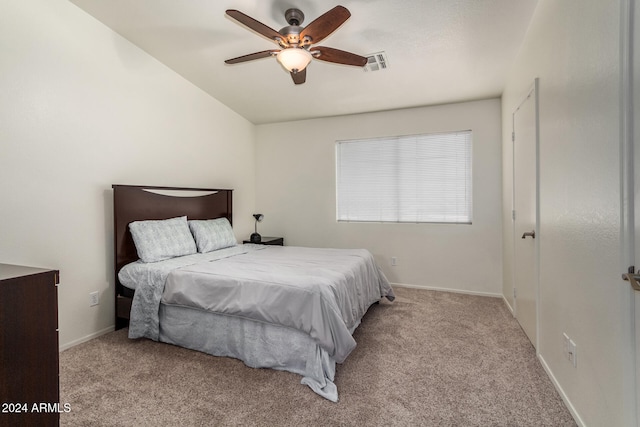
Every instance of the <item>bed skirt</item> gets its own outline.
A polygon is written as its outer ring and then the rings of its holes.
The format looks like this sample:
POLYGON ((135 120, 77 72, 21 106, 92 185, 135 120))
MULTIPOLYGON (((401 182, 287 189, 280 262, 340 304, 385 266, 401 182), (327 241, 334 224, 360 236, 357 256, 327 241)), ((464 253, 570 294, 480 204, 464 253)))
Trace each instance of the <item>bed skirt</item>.
POLYGON ((336 362, 306 334, 296 329, 261 322, 250 319, 213 313, 198 309, 161 303, 159 311, 159 341, 199 351, 216 356, 231 357, 241 360, 250 368, 268 368, 292 372, 303 376, 301 383, 305 384, 322 397, 334 402, 338 400, 337 388, 334 383, 336 362))

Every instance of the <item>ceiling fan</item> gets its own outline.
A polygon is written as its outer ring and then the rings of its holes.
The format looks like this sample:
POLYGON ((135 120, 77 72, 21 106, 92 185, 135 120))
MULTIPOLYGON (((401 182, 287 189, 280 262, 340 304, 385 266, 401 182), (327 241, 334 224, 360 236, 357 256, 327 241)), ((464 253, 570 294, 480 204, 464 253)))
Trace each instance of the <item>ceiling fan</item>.
POLYGON ((362 67, 366 65, 368 58, 334 48, 319 46, 312 46, 326 38, 347 20, 352 15, 344 6, 336 6, 313 21, 306 27, 301 26, 305 15, 297 8, 288 9, 285 13, 285 18, 289 25, 277 31, 237 10, 231 9, 226 11, 227 15, 249 28, 277 43, 282 49, 266 50, 226 60, 226 64, 234 64, 274 56, 290 73, 295 84, 303 84, 306 80, 306 68, 312 58, 333 63, 362 67))

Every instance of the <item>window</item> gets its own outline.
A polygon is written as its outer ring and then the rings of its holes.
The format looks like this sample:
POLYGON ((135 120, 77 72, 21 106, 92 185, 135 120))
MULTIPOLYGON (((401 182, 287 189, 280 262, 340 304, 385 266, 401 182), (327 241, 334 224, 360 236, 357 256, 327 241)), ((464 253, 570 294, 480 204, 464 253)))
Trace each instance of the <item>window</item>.
POLYGON ((456 132, 342 141, 336 142, 337 221, 464 223, 470 224, 472 219, 472 131, 460 131, 456 132))

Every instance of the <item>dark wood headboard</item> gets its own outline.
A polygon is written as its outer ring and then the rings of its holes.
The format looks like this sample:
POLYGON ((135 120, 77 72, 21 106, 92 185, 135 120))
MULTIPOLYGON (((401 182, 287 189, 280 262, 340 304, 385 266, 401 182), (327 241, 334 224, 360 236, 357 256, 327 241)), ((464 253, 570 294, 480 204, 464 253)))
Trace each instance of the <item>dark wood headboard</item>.
POLYGON ((139 259, 128 225, 133 221, 166 219, 185 215, 190 219, 212 219, 226 217, 232 225, 232 190, 226 189, 214 189, 192 188, 145 186, 113 185, 114 209, 114 253, 116 308, 116 328, 126 326, 118 317, 119 305, 118 297, 125 295, 125 288, 118 280, 118 273, 123 266, 139 259))

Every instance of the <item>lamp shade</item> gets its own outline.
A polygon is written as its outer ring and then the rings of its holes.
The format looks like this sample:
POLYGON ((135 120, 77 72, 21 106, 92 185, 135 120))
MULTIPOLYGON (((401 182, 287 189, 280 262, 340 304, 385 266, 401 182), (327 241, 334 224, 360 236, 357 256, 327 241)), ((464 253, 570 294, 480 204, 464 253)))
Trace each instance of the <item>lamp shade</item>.
POLYGON ((301 48, 297 48, 290 47, 281 50, 277 55, 277 60, 290 72, 295 70, 300 71, 304 70, 311 60, 313 56, 305 49, 301 48))

